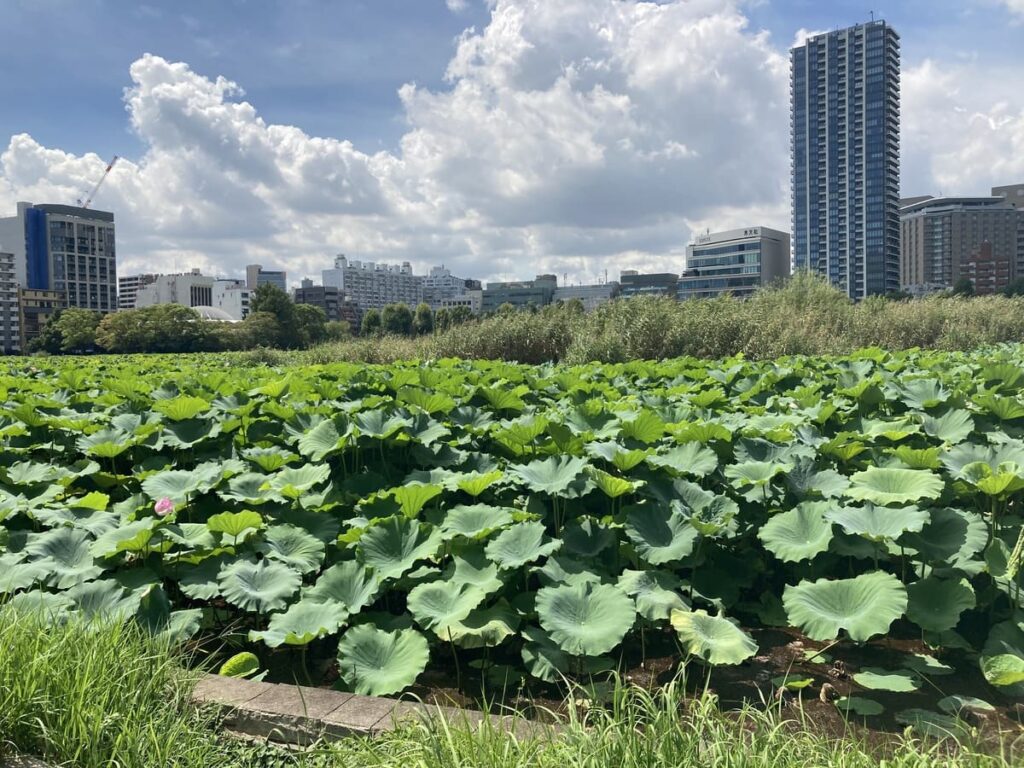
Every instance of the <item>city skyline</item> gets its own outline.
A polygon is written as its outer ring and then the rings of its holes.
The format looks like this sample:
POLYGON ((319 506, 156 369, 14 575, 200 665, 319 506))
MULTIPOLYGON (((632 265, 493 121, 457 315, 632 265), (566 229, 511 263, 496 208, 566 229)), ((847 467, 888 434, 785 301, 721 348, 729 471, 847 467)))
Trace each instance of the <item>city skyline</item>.
MULTIPOLYGON (((803 34, 866 21, 864 9, 840 2, 824 10, 810 3, 621 3, 599 0, 546 4, 521 0, 421 3, 389 25, 364 8, 337 27, 336 43, 363 31, 366 44, 321 67, 321 79, 292 77, 331 34, 308 32, 324 6, 306 2, 278 32, 267 31, 280 7, 267 3, 250 23, 266 54, 260 66, 247 66, 236 37, 214 38, 233 2, 211 10, 186 2, 177 11, 98 0, 91 4, 95 18, 117 28, 132 23, 139 35, 114 39, 81 91, 107 95, 84 113, 73 109, 79 89, 68 89, 63 120, 47 119, 34 85, 69 75, 72 65, 55 55, 45 74, 13 57, 47 21, 78 18, 70 4, 56 0, 27 12, 20 2, 4 10, 27 31, 1 62, 16 75, 5 87, 0 153, 0 211, 9 216, 18 200, 70 204, 93 184, 114 152, 122 156, 93 205, 118 217, 119 273, 187 270, 235 274, 252 262, 285 269, 292 280, 317 275, 336 253, 385 263, 412 261, 418 273, 443 262, 458 274, 487 280, 526 279, 545 271, 592 283, 607 270, 681 271, 686 246, 696 232, 759 224, 789 231, 789 48, 803 34), (381 67, 382 51, 403 35, 417 44, 400 47, 381 67), (332 93, 331 77, 343 74, 344 84, 332 93), (267 85, 275 68, 279 91, 267 85), (214 47, 201 56, 201 38, 214 47)), ((955 5, 908 3, 876 12, 900 30, 903 46, 903 194, 985 194, 991 186, 1024 181, 1024 158, 1012 150, 1024 137, 1024 95, 1000 85, 999 72, 1019 71, 1022 55, 1008 47, 1024 16, 1013 12, 1011 3, 981 0, 955 5)), ((91 73, 89 60, 73 66, 91 73)))

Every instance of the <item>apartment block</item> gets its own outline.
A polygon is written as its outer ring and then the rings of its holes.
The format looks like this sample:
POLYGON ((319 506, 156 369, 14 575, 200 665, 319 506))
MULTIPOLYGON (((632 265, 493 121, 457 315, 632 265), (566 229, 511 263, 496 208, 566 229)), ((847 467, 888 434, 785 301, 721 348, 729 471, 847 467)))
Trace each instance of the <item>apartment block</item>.
POLYGON ((854 299, 898 290, 900 283, 900 218, 899 214, 900 134, 900 37, 890 25, 880 20, 814 36, 791 51, 791 77, 792 223, 794 268, 819 273, 854 299))
POLYGON ((118 279, 118 283, 117 306, 118 310, 126 310, 135 308, 135 302, 138 291, 142 288, 154 282, 158 276, 157 274, 148 273, 135 275, 121 276, 118 279))
POLYGON ((343 254, 335 257, 334 268, 321 271, 323 287, 332 286, 343 292, 353 304, 363 311, 372 308, 381 309, 388 304, 403 303, 413 308, 423 300, 423 277, 414 275, 409 261, 398 265, 348 260, 343 254))
POLYGON ((787 233, 765 227, 749 227, 722 232, 700 235, 687 248, 686 267, 678 282, 678 295, 680 299, 717 297, 726 293, 741 298, 751 295, 762 286, 790 275, 790 237, 787 233))
POLYGON ((11 253, 0 252, 0 354, 14 354, 21 350, 19 310, 18 306, 18 285, 15 278, 15 255, 11 253))

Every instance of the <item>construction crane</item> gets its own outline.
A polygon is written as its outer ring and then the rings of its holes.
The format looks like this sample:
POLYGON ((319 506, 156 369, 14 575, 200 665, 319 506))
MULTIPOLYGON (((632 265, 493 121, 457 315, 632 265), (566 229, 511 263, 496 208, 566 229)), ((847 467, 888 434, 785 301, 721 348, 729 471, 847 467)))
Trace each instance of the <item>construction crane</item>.
POLYGON ((79 207, 86 209, 90 206, 96 194, 119 159, 119 156, 114 155, 104 172, 84 201, 80 197, 77 201, 79 207))

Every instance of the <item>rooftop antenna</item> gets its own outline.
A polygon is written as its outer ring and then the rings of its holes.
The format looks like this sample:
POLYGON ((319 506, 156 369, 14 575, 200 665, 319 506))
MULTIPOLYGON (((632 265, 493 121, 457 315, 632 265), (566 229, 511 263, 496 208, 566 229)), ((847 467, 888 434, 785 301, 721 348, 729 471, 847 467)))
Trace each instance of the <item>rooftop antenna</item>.
POLYGON ((872 9, 870 12, 870 17, 872 22, 874 22, 874 12, 872 9))

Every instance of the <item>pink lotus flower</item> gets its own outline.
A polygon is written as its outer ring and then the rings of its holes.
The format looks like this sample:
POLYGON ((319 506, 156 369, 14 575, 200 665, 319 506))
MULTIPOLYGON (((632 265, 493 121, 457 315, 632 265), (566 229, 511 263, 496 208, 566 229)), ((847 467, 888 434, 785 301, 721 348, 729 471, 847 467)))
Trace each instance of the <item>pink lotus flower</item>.
POLYGON ((155 511, 158 516, 163 517, 174 511, 174 504, 169 497, 163 497, 156 502, 155 507, 155 511))

